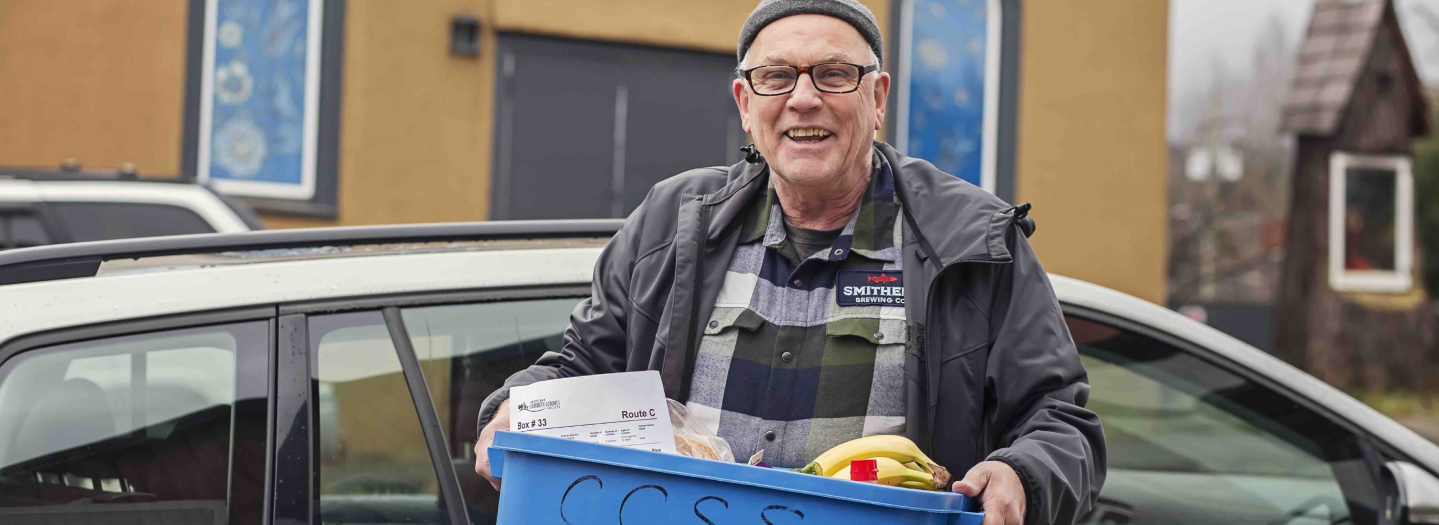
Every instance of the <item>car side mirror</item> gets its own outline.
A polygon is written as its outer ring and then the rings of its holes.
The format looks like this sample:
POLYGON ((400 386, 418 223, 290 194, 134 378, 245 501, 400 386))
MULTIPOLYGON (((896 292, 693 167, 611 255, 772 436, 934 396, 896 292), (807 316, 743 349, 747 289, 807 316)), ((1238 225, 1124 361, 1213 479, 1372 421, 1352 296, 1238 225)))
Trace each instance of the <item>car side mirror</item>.
POLYGON ((1385 499, 1384 523, 1400 525, 1439 524, 1439 478, 1411 463, 1399 461, 1386 462, 1383 470, 1381 482, 1385 499))

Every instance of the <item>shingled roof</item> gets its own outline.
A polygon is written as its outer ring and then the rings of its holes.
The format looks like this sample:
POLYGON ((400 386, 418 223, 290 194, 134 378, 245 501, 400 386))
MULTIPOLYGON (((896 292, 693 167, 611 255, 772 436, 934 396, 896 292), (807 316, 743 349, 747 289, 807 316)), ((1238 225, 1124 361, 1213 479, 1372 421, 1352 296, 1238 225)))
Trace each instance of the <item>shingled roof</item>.
MULTIPOLYGON (((1386 16, 1395 17, 1391 0, 1319 0, 1315 5, 1306 37, 1300 50, 1293 84, 1282 114, 1281 129, 1286 132, 1321 135, 1333 134, 1342 120, 1359 78, 1363 72, 1386 16)), ((1405 79, 1415 88, 1420 88, 1411 62, 1405 79)), ((1407 44, 1400 42, 1404 54, 1408 60, 1407 44)))

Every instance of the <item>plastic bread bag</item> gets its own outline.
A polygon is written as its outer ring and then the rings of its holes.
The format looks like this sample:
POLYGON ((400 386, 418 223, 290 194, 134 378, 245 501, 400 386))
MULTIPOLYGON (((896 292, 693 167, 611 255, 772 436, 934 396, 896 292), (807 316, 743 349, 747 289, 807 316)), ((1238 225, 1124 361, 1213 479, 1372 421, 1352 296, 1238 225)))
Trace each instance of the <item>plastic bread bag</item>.
POLYGON ((685 406, 672 399, 666 399, 669 410, 671 423, 675 438, 676 451, 682 455, 698 458, 730 462, 734 462, 735 458, 731 449, 726 441, 712 433, 687 410, 685 406))

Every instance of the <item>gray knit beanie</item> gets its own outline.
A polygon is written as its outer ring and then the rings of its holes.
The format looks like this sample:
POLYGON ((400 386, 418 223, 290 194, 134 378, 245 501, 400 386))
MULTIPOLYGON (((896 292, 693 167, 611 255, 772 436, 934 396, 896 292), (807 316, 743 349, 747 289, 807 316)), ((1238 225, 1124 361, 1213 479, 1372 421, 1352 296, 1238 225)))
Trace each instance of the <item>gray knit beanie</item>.
POLYGON ((803 14, 820 14, 840 19, 855 27, 867 41, 869 46, 880 61, 881 69, 883 64, 883 39, 874 15, 868 8, 854 0, 761 0, 759 4, 749 16, 739 34, 737 58, 741 63, 758 33, 766 26, 775 21, 789 16, 803 14))

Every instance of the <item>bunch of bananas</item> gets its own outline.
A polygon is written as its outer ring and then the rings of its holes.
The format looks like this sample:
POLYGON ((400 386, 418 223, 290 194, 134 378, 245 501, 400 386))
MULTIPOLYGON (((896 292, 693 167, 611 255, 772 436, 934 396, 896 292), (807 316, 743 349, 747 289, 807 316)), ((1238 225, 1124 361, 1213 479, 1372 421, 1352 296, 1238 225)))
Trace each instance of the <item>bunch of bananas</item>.
POLYGON ((822 454, 808 465, 795 470, 799 472, 850 480, 849 464, 852 460, 867 459, 877 459, 879 484, 927 490, 943 489, 949 485, 951 477, 948 471, 928 458, 913 442, 902 436, 888 435, 874 435, 853 440, 834 447, 822 454))

